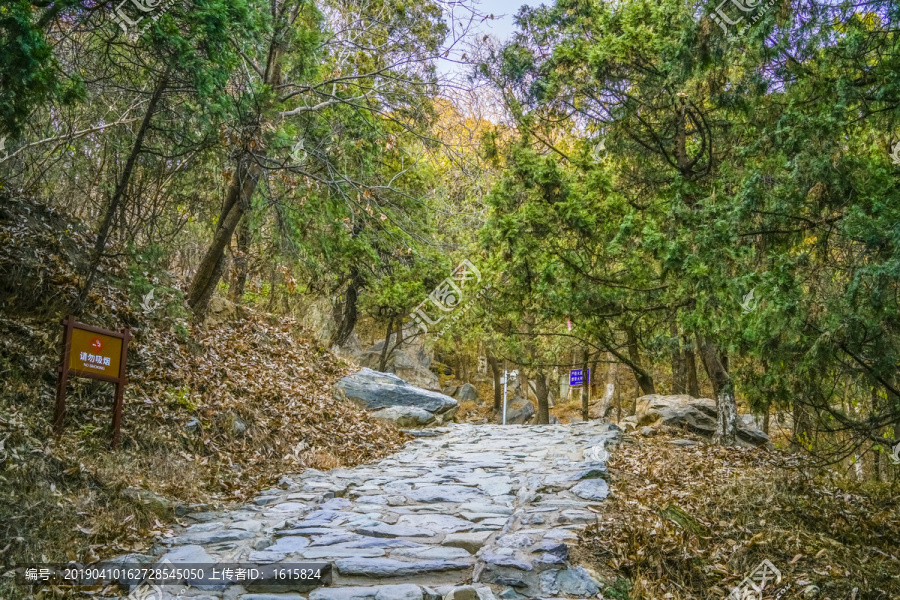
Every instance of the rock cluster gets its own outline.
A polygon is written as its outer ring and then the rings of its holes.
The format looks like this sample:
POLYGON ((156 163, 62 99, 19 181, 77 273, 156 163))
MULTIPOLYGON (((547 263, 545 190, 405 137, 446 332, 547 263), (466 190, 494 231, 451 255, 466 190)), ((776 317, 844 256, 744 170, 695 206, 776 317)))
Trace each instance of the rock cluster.
MULTIPOLYGON (((674 395, 666 396, 653 394, 638 398, 635 423, 640 427, 656 423, 658 424, 683 428, 697 435, 710 438, 715 434, 717 419, 716 403, 713 399, 696 398, 686 395, 674 395)), ((770 441, 765 433, 753 427, 745 419, 738 419, 737 439, 743 445, 755 447, 768 445, 770 441)), ((642 435, 653 435, 648 433, 642 435)))
POLYGON ((187 516, 188 525, 158 545, 156 556, 139 557, 150 565, 163 559, 176 563, 238 562, 256 564, 325 560, 332 565, 332 586, 315 589, 247 589, 236 584, 225 589, 189 590, 183 597, 237 600, 482 600, 536 598, 594 598, 600 586, 589 572, 568 562, 569 547, 583 526, 595 521, 609 490, 605 480, 607 465, 596 460, 596 449, 615 442, 620 434, 615 426, 594 422, 569 425, 522 427, 454 425, 438 429, 439 436, 414 440, 402 452, 373 464, 324 472, 313 470, 282 478, 279 487, 262 492, 252 504, 228 513, 200 512, 187 516))
POLYGON ((360 371, 340 379, 335 385, 333 392, 337 399, 348 399, 357 403, 371 411, 373 417, 395 421, 399 426, 414 428, 440 425, 452 420, 460 406, 456 400, 439 392, 423 389, 410 384, 394 374, 375 371, 369 368, 362 368, 360 371))

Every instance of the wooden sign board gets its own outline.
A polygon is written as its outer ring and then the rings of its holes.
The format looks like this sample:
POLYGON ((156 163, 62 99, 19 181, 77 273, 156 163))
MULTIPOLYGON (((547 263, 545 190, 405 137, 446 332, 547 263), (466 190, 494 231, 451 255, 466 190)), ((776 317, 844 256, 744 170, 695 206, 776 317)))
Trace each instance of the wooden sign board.
POLYGON ((127 328, 119 332, 108 330, 77 322, 71 314, 63 322, 65 329, 63 343, 62 358, 59 374, 56 405, 53 423, 54 429, 58 432, 62 427, 66 409, 65 399, 67 380, 71 376, 95 379, 116 384, 115 401, 112 424, 112 446, 114 450, 119 444, 124 387, 126 383, 126 374, 127 346, 132 336, 127 328))

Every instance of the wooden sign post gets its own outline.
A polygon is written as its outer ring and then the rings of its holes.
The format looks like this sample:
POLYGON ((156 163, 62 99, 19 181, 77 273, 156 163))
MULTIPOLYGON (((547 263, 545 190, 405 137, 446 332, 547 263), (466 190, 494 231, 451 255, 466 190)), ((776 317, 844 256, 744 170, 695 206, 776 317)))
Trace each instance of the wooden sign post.
POLYGON ((57 395, 53 424, 54 429, 57 433, 61 431, 66 409, 65 399, 67 382, 70 375, 110 382, 116 384, 115 402, 111 429, 113 450, 118 447, 120 435, 124 389, 126 382, 126 366, 128 342, 133 338, 127 328, 117 332, 77 322, 70 314, 63 322, 65 329, 63 341, 62 360, 59 372, 57 395))

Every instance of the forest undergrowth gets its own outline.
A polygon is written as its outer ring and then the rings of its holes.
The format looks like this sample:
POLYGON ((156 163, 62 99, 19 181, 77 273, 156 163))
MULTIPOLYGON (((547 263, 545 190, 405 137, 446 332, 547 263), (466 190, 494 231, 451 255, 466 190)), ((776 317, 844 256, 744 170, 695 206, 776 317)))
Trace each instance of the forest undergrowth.
POLYGON ((348 364, 323 349, 298 322, 242 308, 234 318, 191 323, 178 282, 129 255, 127 248, 112 248, 101 262, 100 275, 80 320, 108 328, 129 327, 134 337, 129 350, 121 449, 109 451, 114 386, 102 382, 70 379, 66 420, 61 436, 51 432, 62 331, 61 321, 78 294, 85 260, 94 240, 88 229, 57 212, 23 199, 0 199, 0 567, 0 597, 10 600, 21 597, 8 574, 13 566, 25 562, 93 561, 117 553, 143 550, 176 519, 187 512, 246 500, 261 489, 277 485, 280 475, 309 468, 325 469, 353 465, 385 456, 398 448, 406 437, 392 425, 372 419, 355 404, 334 402, 329 391, 337 378, 347 373, 348 364))
POLYGON ((771 600, 780 589, 787 588, 781 599, 828 600, 892 600, 900 597, 900 550, 896 533, 900 528, 897 482, 856 481, 837 471, 807 469, 799 456, 773 450, 719 447, 698 442, 689 446, 676 446, 673 431, 653 437, 628 437, 612 454, 609 462, 611 495, 596 523, 585 531, 572 559, 593 568, 607 584, 603 597, 616 600, 713 600, 726 597, 766 558, 781 572, 781 584, 770 583, 756 600, 771 600))

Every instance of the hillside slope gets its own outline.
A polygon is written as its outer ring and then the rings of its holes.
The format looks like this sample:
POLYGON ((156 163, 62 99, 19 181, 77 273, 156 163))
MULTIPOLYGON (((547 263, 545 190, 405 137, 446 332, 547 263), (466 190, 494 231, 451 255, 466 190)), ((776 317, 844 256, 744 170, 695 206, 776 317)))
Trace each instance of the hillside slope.
MULTIPOLYGON (((61 320, 78 291, 80 271, 94 238, 83 226, 61 214, 22 199, 0 198, 0 563, 5 569, 24 561, 90 560, 97 556, 143 548, 166 529, 166 523, 198 503, 216 505, 247 498, 261 488, 274 485, 283 473, 356 464, 389 454, 403 444, 403 434, 351 404, 334 402, 329 391, 334 380, 346 373, 347 365, 313 342, 297 322, 239 309, 234 317, 218 323, 192 324, 176 280, 129 255, 122 247, 108 253, 132 258, 106 259, 81 320, 107 328, 129 327, 135 337, 129 351, 121 450, 108 451, 113 391, 110 384, 76 379, 70 382, 66 423, 60 438, 50 431, 62 331, 61 320)), ((0 584, 0 597, 17 598, 8 581, 0 584)))

